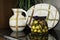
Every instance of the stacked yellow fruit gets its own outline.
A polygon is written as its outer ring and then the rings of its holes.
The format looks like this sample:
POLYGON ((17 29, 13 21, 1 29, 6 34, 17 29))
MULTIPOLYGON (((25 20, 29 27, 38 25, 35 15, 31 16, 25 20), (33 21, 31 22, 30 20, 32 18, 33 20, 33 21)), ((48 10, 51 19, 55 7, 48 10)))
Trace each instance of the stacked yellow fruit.
POLYGON ((45 21, 41 20, 33 20, 33 22, 31 28, 31 32, 38 33, 43 33, 48 32, 48 28, 45 24, 45 21))

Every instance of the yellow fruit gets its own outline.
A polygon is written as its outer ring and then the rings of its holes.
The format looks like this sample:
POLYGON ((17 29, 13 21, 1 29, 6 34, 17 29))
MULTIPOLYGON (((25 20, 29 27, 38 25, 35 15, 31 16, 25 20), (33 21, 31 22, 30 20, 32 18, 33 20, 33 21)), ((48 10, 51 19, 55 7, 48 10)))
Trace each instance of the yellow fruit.
POLYGON ((44 32, 45 32, 44 28, 43 31, 44 32))
POLYGON ((32 26, 32 29, 35 29, 35 26, 32 26))
POLYGON ((39 25, 39 28, 42 29, 42 27, 43 26, 39 25))
POLYGON ((46 29, 47 29, 47 26, 43 27, 46 29))
POLYGON ((47 32, 48 32, 47 28, 46 31, 47 32))
POLYGON ((34 31, 35 32, 37 32, 36 28, 34 31))
POLYGON ((39 22, 35 20, 34 23, 35 24, 37 24, 39 22))
POLYGON ((41 30, 38 30, 38 32, 42 33, 41 30))
POLYGON ((39 29, 39 26, 36 26, 36 29, 39 29))
POLYGON ((41 21, 38 23, 43 24, 43 22, 41 21))

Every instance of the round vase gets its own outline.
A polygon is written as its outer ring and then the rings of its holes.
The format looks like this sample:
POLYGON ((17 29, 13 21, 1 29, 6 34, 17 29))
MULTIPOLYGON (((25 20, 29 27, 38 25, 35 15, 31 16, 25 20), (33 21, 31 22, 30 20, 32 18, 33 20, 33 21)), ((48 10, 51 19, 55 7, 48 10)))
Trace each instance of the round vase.
POLYGON ((24 27, 25 28, 28 16, 26 11, 22 9, 16 8, 12 8, 12 10, 14 14, 10 19, 9 22, 10 28, 14 31, 23 31, 24 27), (23 12, 27 15, 25 16, 22 15, 23 12))

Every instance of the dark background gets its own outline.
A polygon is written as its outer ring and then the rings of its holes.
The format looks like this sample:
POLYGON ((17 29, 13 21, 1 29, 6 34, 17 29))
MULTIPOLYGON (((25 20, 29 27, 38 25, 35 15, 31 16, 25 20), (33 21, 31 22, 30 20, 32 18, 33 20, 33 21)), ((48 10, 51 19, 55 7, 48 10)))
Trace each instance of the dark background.
POLYGON ((16 1, 18 0, 0 0, 0 29, 5 29, 9 27, 9 19, 13 14, 11 9, 15 7, 13 6, 16 6, 16 1))
MULTIPOLYGON (((9 28, 9 19, 13 14, 11 9, 15 7, 17 3, 17 0, 0 0, 0 29, 5 29, 9 28)), ((58 10, 60 13, 60 0, 43 0, 44 3, 48 3, 54 5, 58 10)), ((60 30, 60 20, 59 22, 56 26, 55 29, 60 30)), ((39 1, 41 0, 37 0, 39 1)))

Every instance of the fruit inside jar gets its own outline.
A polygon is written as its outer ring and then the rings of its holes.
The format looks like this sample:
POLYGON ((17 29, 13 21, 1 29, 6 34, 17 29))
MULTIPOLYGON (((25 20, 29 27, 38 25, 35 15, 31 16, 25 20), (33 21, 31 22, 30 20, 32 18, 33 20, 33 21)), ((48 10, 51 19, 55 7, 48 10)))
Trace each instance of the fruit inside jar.
POLYGON ((37 34, 35 33, 43 34, 48 32, 48 26, 46 21, 46 17, 44 17, 34 16, 33 19, 34 19, 31 26, 31 33, 37 34))

